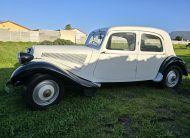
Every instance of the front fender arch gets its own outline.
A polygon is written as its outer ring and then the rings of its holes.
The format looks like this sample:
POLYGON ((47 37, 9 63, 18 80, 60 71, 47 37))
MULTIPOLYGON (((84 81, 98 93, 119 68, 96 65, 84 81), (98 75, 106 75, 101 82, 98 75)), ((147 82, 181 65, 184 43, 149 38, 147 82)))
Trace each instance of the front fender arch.
POLYGON ((58 67, 46 62, 31 62, 25 65, 21 66, 15 70, 11 76, 10 83, 15 86, 23 85, 26 81, 34 75, 37 74, 49 74, 64 80, 68 82, 68 83, 72 83, 85 87, 100 87, 100 84, 89 81, 79 77, 76 75, 66 70, 63 70, 58 67))
POLYGON ((188 73, 186 64, 181 58, 174 56, 170 56, 166 58, 163 62, 161 66, 160 65, 159 73, 162 73, 163 74, 166 69, 173 65, 176 65, 180 67, 182 71, 183 75, 188 76, 188 73))

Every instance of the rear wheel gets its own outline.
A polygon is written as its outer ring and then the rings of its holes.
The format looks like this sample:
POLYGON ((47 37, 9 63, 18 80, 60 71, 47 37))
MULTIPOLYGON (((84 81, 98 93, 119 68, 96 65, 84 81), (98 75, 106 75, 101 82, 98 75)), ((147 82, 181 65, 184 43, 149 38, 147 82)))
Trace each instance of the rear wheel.
POLYGON ((164 77, 163 82, 162 82, 164 86, 170 88, 174 88, 178 87, 181 82, 182 78, 182 72, 180 68, 181 67, 176 66, 172 66, 168 68, 164 73, 164 77))
POLYGON ((24 95, 25 100, 28 105, 32 108, 36 110, 44 109, 51 105, 58 103, 61 99, 64 93, 64 88, 62 83, 56 78, 52 76, 48 75, 40 75, 33 77, 30 81, 30 83, 28 83, 26 91, 24 95))

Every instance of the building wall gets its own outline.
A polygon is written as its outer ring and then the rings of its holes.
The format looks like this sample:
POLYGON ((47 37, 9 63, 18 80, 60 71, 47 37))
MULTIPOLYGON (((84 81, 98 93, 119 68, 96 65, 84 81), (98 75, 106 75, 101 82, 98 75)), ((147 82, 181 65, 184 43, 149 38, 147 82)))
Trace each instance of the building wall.
POLYGON ((69 40, 77 44, 84 44, 86 40, 87 36, 86 34, 82 32, 77 29, 73 29, 69 30, 60 30, 60 34, 61 34, 60 38, 62 39, 69 40))
POLYGON ((76 39, 75 32, 68 30, 60 30, 60 39, 70 40, 71 41, 75 43, 76 41, 76 39))
POLYGON ((82 32, 77 29, 74 29, 70 31, 76 32, 75 33, 76 37, 75 41, 77 41, 74 43, 80 44, 84 44, 87 38, 87 34, 86 34, 82 32))
POLYGON ((87 35, 86 34, 82 32, 77 29, 72 29, 71 31, 75 32, 76 34, 76 39, 80 39, 82 37, 86 37, 87 35))
POLYGON ((15 30, 13 31, 19 30, 28 31, 28 29, 23 27, 10 22, 3 22, 5 23, 0 23, 0 29, 4 29, 15 30))

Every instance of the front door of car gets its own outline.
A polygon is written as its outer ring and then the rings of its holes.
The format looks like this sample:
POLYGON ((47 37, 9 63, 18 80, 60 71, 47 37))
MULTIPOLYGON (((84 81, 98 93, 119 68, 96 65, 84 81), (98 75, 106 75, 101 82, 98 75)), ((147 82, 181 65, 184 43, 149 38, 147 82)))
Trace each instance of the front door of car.
POLYGON ((111 33, 108 38, 106 46, 106 49, 101 52, 94 72, 94 77, 96 82, 120 82, 133 81, 135 80, 135 76, 137 64, 137 52, 136 47, 137 43, 136 40, 137 32, 118 32, 114 33, 111 33))
POLYGON ((140 35, 140 45, 138 55, 138 61, 136 79, 139 80, 153 80, 156 76, 161 65, 165 58, 165 54, 164 43, 162 37, 156 34, 148 32, 141 32, 140 35))

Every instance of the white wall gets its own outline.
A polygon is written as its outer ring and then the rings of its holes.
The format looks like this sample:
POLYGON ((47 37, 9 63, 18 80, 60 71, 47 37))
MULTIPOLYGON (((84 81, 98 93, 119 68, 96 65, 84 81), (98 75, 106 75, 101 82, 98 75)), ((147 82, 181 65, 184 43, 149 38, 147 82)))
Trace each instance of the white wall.
POLYGON ((86 40, 87 36, 85 33, 81 32, 76 29, 70 30, 62 30, 58 31, 52 30, 46 30, 28 31, 14 30, 4 29, 0 29, 0 41, 4 41, 4 42, 8 41, 19 42, 19 41, 24 42, 41 42, 45 40, 52 41, 53 41, 59 38, 62 39, 69 40, 75 43, 80 44, 84 44, 86 40))
POLYGON ((190 41, 180 41, 172 40, 172 44, 183 44, 188 45, 186 44, 190 43, 190 41))

